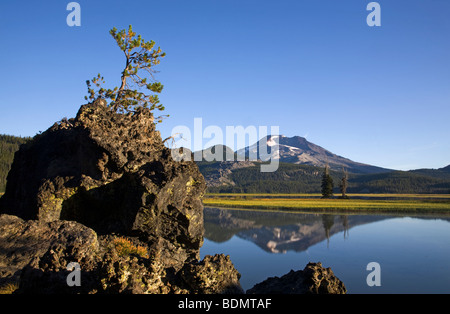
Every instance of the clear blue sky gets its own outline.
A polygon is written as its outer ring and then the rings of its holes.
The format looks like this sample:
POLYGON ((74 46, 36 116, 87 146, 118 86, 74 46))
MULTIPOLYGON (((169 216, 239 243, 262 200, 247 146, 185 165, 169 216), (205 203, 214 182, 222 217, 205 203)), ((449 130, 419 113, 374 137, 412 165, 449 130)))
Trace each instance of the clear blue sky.
POLYGON ((234 126, 279 125, 281 134, 288 136, 299 135, 335 153, 357 161, 395 169, 440 168, 450 163, 450 0, 401 0, 377 1, 381 6, 381 27, 369 27, 366 23, 368 0, 284 0, 276 1, 254 0, 220 0, 106 1, 78 0, 81 7, 81 27, 69 27, 66 23, 68 1, 59 0, 31 1, 0 1, 1 56, 0 61, 0 133, 29 136, 45 130, 63 117, 74 117, 86 94, 85 81, 100 72, 111 86, 118 85, 124 57, 107 31, 114 26, 121 30, 131 24, 134 30, 148 40, 153 39, 167 54, 158 68, 157 78, 166 86, 160 98, 171 118, 158 125, 163 137, 169 136, 172 128, 178 125, 193 126, 194 117, 203 117, 203 125, 234 126))

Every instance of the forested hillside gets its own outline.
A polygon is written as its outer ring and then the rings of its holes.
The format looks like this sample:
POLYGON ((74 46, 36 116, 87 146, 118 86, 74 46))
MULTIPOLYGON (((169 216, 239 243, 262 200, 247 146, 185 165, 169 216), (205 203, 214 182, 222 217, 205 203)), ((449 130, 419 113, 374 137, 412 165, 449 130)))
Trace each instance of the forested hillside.
POLYGON ((14 153, 18 150, 19 146, 29 140, 31 138, 25 138, 8 135, 0 135, 0 193, 4 192, 6 184, 6 178, 13 160, 14 158, 14 153))
MULTIPOLYGON (((260 164, 255 162, 255 166, 242 168, 233 170, 228 177, 235 185, 225 185, 217 187, 208 187, 208 192, 249 193, 313 193, 320 192, 320 188, 322 175, 322 169, 313 166, 292 164, 288 163, 280 163, 277 171, 264 173, 260 172, 260 164)), ((339 174, 332 171, 331 173, 333 180, 337 183, 339 179, 339 174)), ((200 167, 200 171, 207 168, 200 167)))
POLYGON ((442 194, 450 194, 450 174, 442 175, 439 170, 427 169, 426 174, 418 173, 414 170, 410 171, 394 171, 389 173, 377 174, 370 174, 350 177, 348 192, 353 193, 357 192, 368 193, 397 193, 442 194))
MULTIPOLYGON (((208 186, 208 192, 213 193, 223 192, 232 193, 320 193, 323 169, 318 167, 285 163, 280 163, 279 169, 275 172, 271 173, 260 173, 260 164, 256 163, 250 167, 235 169, 228 175, 228 182, 232 183, 219 186, 208 186)), ((413 171, 394 171, 386 173, 374 174, 349 174, 347 193, 450 193, 450 173, 446 173, 440 169, 428 169, 419 172, 413 171)), ((330 171, 330 174, 333 179, 335 195, 339 195, 339 183, 344 173, 337 171, 330 171)), ((210 176, 214 169, 204 163, 200 166, 200 170, 206 176, 210 176)))

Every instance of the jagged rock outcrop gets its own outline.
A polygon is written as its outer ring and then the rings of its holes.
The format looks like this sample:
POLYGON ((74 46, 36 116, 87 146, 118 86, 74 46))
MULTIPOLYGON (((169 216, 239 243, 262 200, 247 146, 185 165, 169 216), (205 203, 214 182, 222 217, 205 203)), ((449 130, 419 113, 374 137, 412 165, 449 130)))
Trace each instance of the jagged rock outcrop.
POLYGON ((244 292, 239 283, 240 275, 231 262, 230 257, 223 254, 217 254, 214 256, 207 256, 201 261, 197 263, 192 263, 186 264, 180 272, 180 276, 188 290, 193 293, 206 294, 216 293, 229 294, 242 294, 244 292))
POLYGON ((117 243, 128 243, 132 247, 141 246, 145 250, 146 243, 134 238, 127 238, 110 235, 98 236, 94 230, 74 221, 64 221, 42 222, 35 220, 26 221, 16 216, 0 215, 0 288, 8 284, 14 284, 16 288, 15 293, 36 294, 67 294, 84 293, 111 294, 124 293, 141 294, 196 293, 243 293, 239 280, 240 276, 227 255, 206 256, 203 261, 186 263, 179 272, 164 265, 164 261, 159 254, 140 254, 121 248, 117 243), (75 262, 79 268, 79 280, 79 285, 67 285, 75 268, 68 267, 75 262))
POLYGON ((316 263, 308 263, 303 270, 295 271, 292 270, 281 277, 271 277, 257 284, 246 292, 248 294, 345 294, 347 291, 343 282, 336 277, 330 268, 324 268, 320 262, 316 263))
POLYGON ((194 162, 185 161, 177 162, 173 160, 169 149, 165 147, 153 121, 153 116, 149 109, 139 108, 134 113, 120 114, 107 109, 102 101, 81 106, 76 118, 59 122, 21 147, 15 156, 8 178, 5 194, 1 199, 0 212, 18 216, 24 219, 36 219, 43 222, 62 220, 73 220, 81 223, 101 234, 117 233, 136 236, 151 244, 151 250, 161 254, 165 264, 180 269, 187 260, 196 259, 203 240, 203 216, 201 198, 206 187, 204 179, 194 162))
POLYGON ((205 274, 212 283, 214 275, 202 269, 217 264, 220 270, 220 281, 234 282, 239 287, 238 274, 231 262, 222 255, 199 262, 199 250, 203 242, 203 207, 201 199, 206 188, 205 181, 194 161, 175 161, 156 130, 151 111, 145 108, 137 108, 134 113, 121 114, 108 109, 103 101, 97 101, 80 107, 75 118, 62 120, 20 148, 16 154, 8 178, 5 194, 0 200, 0 251, 0 269, 3 283, 20 281, 19 293, 188 293, 195 291, 214 293, 227 292, 221 285, 209 286, 190 273, 194 270, 205 274), (118 238, 135 243, 148 253, 143 256, 118 251, 114 244, 118 238), (83 284, 79 287, 67 285, 68 265, 74 262, 80 266, 83 284))

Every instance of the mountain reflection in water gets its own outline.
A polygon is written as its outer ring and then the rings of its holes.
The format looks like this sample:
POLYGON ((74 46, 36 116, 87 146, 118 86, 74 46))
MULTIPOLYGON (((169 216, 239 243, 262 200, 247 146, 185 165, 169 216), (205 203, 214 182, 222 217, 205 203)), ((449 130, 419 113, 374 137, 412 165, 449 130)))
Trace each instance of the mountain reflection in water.
POLYGON ((374 222, 389 218, 385 216, 318 214, 287 213, 279 212, 228 210, 206 207, 204 210, 205 238, 212 241, 219 243, 227 241, 235 235, 240 238, 246 240, 251 241, 264 250, 271 253, 284 253, 288 251, 300 252, 306 250, 311 246, 328 239, 333 235, 342 231, 344 237, 348 237, 350 229, 355 226, 374 222))
POLYGON ((321 262, 326 267, 331 267, 336 276, 343 281, 349 293, 450 293, 450 216, 446 214, 422 214, 406 215, 396 214, 372 215, 350 215, 314 213, 298 213, 279 211, 226 209, 204 208, 205 242, 201 249, 201 256, 221 253, 230 255, 233 263, 242 276, 240 281, 243 288, 248 289, 269 277, 281 276, 292 270, 302 270, 308 262, 321 262), (376 261, 382 268, 382 286, 369 286, 366 280, 368 263, 376 261))

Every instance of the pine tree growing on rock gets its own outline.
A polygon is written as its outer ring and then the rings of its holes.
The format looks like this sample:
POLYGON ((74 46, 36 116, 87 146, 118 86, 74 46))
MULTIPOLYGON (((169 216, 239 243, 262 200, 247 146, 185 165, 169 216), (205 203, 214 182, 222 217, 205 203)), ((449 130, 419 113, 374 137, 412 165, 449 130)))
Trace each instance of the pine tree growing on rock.
MULTIPOLYGON (((108 105, 113 111, 126 112, 132 111, 138 107, 148 108, 153 111, 155 109, 162 111, 165 109, 159 100, 158 94, 162 91, 163 85, 154 78, 154 67, 160 63, 160 59, 166 55, 159 47, 156 50, 154 41, 145 41, 139 34, 137 37, 130 24, 128 30, 119 30, 115 28, 111 29, 110 33, 124 54, 126 59, 125 66, 122 72, 121 79, 121 85, 112 89, 106 89, 102 87, 105 82, 103 77, 99 74, 91 80, 86 81, 88 91, 88 95, 84 99, 91 101, 102 99, 107 102, 110 101, 108 105)), ((158 117, 156 122, 161 122, 162 117, 158 117)))

